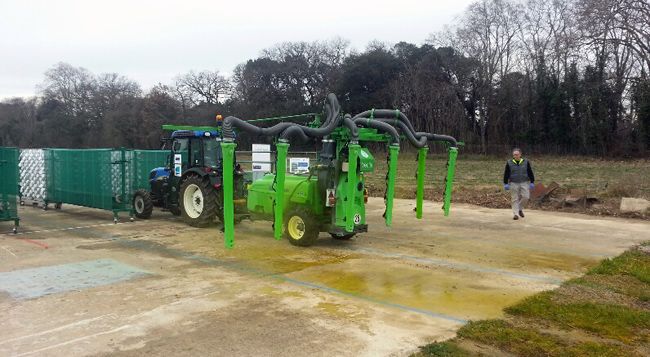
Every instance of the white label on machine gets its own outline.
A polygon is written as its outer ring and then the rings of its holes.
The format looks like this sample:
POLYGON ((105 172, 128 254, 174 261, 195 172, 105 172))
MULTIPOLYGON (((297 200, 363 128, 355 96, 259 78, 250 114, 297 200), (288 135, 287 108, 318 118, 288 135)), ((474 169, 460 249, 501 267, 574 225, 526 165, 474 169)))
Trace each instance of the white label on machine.
POLYGON ((360 224, 361 220, 361 218, 360 213, 359 215, 358 213, 354 215, 354 224, 356 225, 360 224))
POLYGON ((175 154, 174 157, 174 175, 178 177, 180 177, 182 174, 182 154, 175 154))
POLYGON ((290 157, 289 162, 290 173, 296 174, 309 172, 309 166, 310 162, 309 158, 291 158, 290 157))
POLYGON ((252 144, 252 172, 271 172, 271 163, 270 165, 271 157, 271 153, 270 155, 271 147, 269 144, 252 144))

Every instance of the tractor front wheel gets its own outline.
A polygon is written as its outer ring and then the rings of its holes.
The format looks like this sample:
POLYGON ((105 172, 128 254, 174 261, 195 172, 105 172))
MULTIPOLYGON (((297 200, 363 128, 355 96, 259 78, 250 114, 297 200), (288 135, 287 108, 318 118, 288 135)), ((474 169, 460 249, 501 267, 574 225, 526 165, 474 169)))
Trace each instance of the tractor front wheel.
POLYGON ((312 214, 308 210, 299 208, 290 211, 285 218, 285 235, 286 237, 292 245, 301 246, 305 247, 314 244, 318 237, 319 233, 319 228, 312 214))
POLYGON ((139 189, 134 193, 133 198, 133 207, 136 217, 142 219, 148 219, 151 217, 153 209, 153 202, 150 194, 147 190, 139 189))
POLYGON ((211 224, 214 220, 218 210, 217 199, 217 195, 215 189, 209 185, 209 181, 197 176, 190 176, 181 183, 180 198, 180 203, 182 218, 188 224, 195 227, 205 227, 211 224))

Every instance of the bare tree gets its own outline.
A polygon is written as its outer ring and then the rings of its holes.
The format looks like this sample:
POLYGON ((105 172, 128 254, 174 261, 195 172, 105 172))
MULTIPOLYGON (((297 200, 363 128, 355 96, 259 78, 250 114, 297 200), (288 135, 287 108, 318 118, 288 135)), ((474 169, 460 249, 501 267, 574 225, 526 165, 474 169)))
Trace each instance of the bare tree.
POLYGON ((185 108, 203 104, 216 104, 225 99, 229 96, 231 88, 230 81, 218 71, 205 71, 196 72, 192 71, 175 78, 175 91, 180 100, 183 104, 185 108))
POLYGON ((519 23, 519 33, 522 51, 521 62, 529 72, 535 71, 542 61, 553 70, 554 75, 559 77, 563 75, 568 67, 572 58, 575 59, 577 48, 576 18, 572 14, 574 7, 572 2, 559 0, 548 1, 544 0, 527 0, 523 7, 522 19, 519 23))
POLYGON ((336 38, 328 41, 302 42, 285 42, 262 52, 262 56, 282 64, 283 73, 278 73, 284 80, 285 84, 292 87, 303 96, 309 105, 314 106, 330 91, 335 87, 341 65, 349 53, 349 42, 340 38, 336 38))
POLYGON ((474 58, 479 61, 477 86, 478 98, 475 115, 475 120, 481 140, 482 151, 487 152, 487 140, 488 126, 491 120, 498 120, 491 115, 493 92, 500 79, 511 70, 516 56, 519 44, 516 36, 520 27, 518 23, 520 16, 519 10, 515 4, 506 0, 481 0, 470 5, 460 22, 454 34, 456 45, 464 55, 474 58))
POLYGON ((40 87, 41 93, 46 100, 55 100, 64 105, 69 115, 76 116, 83 114, 89 109, 89 103, 92 97, 95 84, 95 78, 86 68, 74 67, 69 64, 60 62, 45 73, 45 79, 43 83, 40 87))

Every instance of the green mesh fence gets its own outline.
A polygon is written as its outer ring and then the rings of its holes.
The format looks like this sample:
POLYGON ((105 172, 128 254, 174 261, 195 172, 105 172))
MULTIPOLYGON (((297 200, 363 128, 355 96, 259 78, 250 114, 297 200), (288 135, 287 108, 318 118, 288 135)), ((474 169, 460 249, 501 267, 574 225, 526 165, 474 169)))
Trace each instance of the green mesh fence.
POLYGON ((18 224, 17 203, 19 192, 19 172, 18 168, 19 150, 16 148, 0 148, 0 221, 4 221, 13 220, 17 226, 18 224))
MULTIPOLYGON (((29 154, 26 149, 24 160, 21 164, 25 172, 25 183, 32 186, 44 187, 43 199, 45 204, 50 203, 63 203, 113 211, 117 219, 117 212, 132 210, 132 199, 134 191, 138 189, 149 189, 149 176, 152 169, 167 166, 169 151, 161 150, 92 149, 43 149, 37 151, 42 152, 42 156, 29 154), (34 176, 33 166, 38 166, 39 159, 44 168, 35 170, 43 173, 44 177, 39 180, 29 181, 27 176, 34 176)), ((3 185, 7 181, 2 180, 3 185)))
POLYGON ((111 210, 116 213, 120 211, 132 211, 131 199, 133 191, 132 170, 133 151, 127 150, 103 149, 45 149, 45 160, 47 184, 47 200, 51 202, 64 203, 107 210, 111 210))
POLYGON ((168 166, 170 150, 133 150, 133 190, 142 189, 150 189, 149 178, 151 170, 155 168, 168 166))

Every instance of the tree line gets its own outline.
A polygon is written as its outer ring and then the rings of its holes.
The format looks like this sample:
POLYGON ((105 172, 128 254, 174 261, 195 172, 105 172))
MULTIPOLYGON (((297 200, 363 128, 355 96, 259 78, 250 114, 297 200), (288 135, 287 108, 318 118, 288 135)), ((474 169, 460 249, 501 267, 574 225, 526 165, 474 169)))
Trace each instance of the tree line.
POLYGON ((216 113, 248 119, 278 115, 319 111, 327 92, 336 92, 345 112, 355 113, 372 108, 398 108, 409 116, 418 130, 452 135, 465 142, 467 151, 479 153, 500 153, 515 145, 534 152, 609 156, 646 154, 650 148, 650 4, 645 0, 479 0, 469 6, 454 24, 430 36, 424 44, 371 42, 364 51, 353 51, 346 40, 281 43, 240 64, 227 77, 217 70, 191 71, 176 77, 172 83, 159 84, 146 91, 136 82, 118 74, 94 74, 80 67, 60 62, 47 71, 35 97, 7 99, 0 103, 0 145, 27 147, 117 147, 154 148, 160 146, 161 124, 212 124, 216 113))

